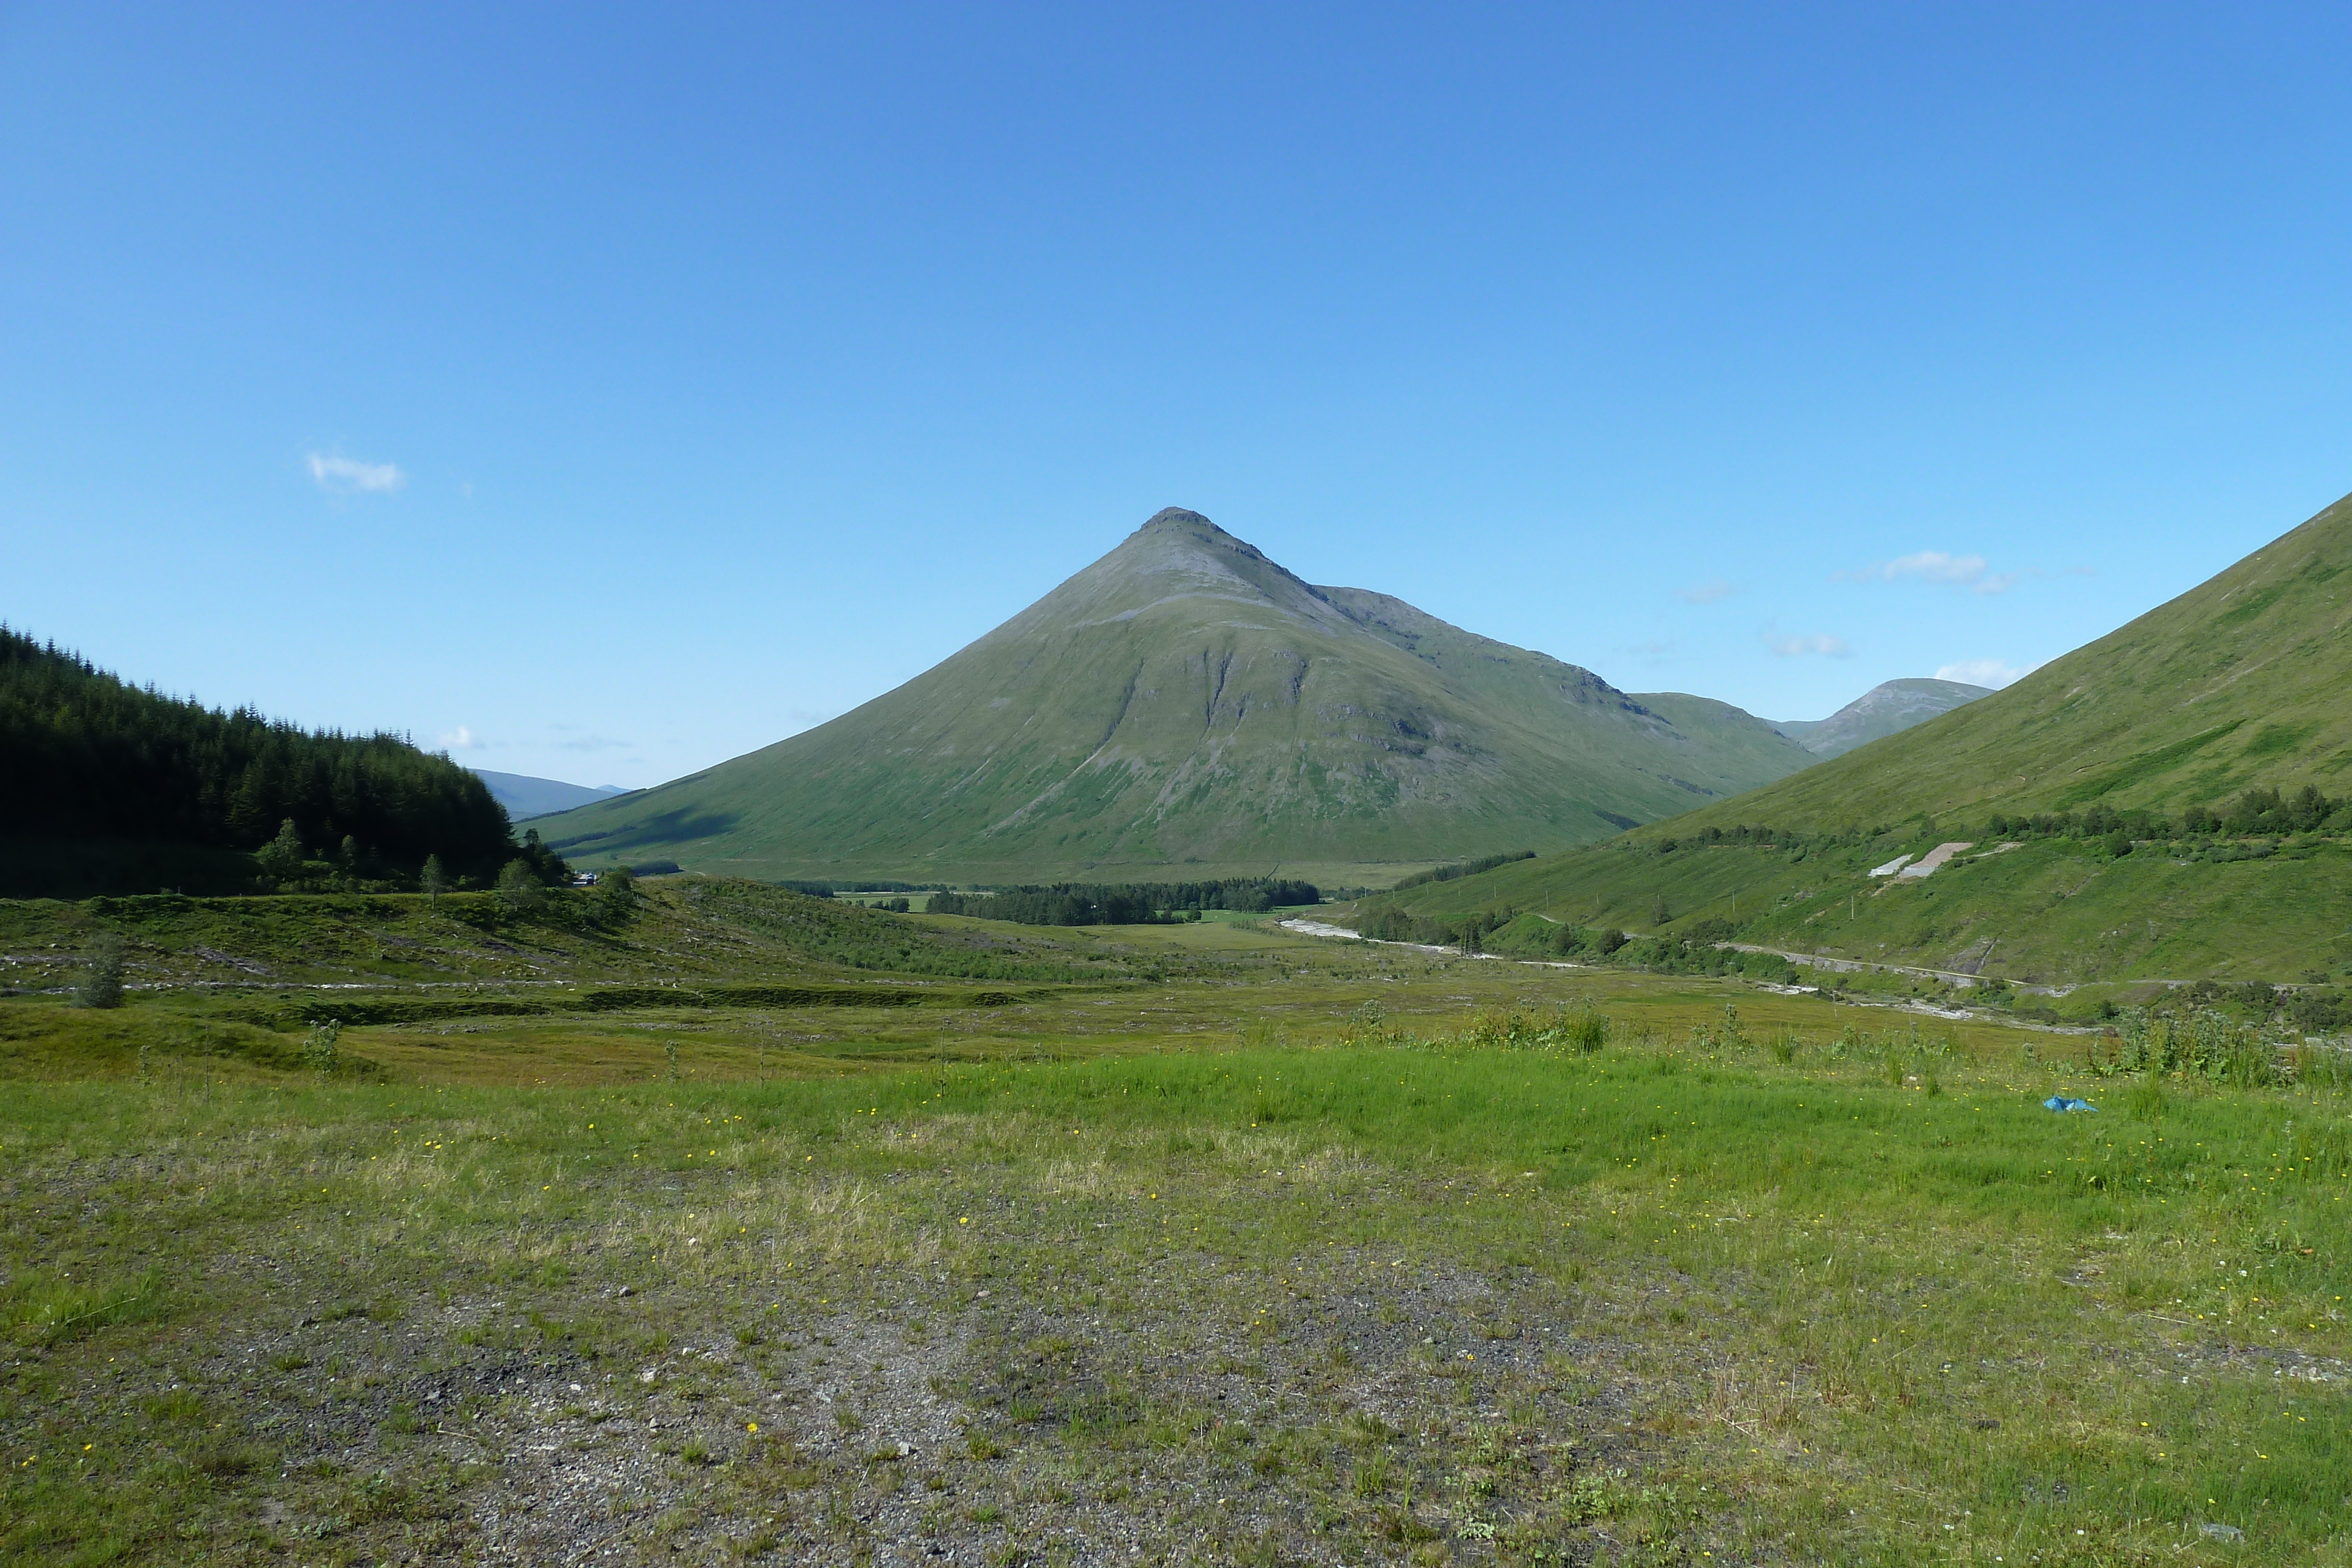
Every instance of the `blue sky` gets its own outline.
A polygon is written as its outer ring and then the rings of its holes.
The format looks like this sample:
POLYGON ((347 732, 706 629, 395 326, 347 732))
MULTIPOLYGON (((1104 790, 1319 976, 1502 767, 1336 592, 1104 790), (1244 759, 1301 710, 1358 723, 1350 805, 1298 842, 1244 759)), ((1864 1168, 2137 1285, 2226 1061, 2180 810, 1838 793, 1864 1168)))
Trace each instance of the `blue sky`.
POLYGON ((478 767, 633 787, 690 771, 844 711, 951 653, 1171 504, 1197 507, 1311 580, 1385 590, 1465 626, 1587 665, 1628 690, 1695 690, 1774 717, 1819 717, 1882 678, 2046 661, 2192 585, 2352 489, 2351 13, 2339 6, 975 7, 134 7, 9 4, 0 28, 0 615, 142 681, 321 726, 404 730, 478 767))

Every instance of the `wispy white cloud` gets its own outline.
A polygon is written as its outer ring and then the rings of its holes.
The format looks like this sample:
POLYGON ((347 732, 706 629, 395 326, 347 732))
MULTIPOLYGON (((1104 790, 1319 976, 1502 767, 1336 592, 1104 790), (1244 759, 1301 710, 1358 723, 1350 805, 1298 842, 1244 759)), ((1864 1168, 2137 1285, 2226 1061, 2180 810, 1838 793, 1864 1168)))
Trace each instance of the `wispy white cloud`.
POLYGON ((1767 637, 1768 645, 1772 653, 1781 657, 1796 657, 1816 654, 1837 658, 1851 657, 1853 651, 1843 640, 1834 635, 1817 633, 1767 637))
POLYGON ((333 494, 391 494, 404 486, 408 477, 395 464, 362 462, 342 456, 313 453, 308 454, 308 468, 320 488, 333 494))
POLYGON ((1998 594, 2013 587, 2023 579, 2023 572, 1990 572, 1988 560, 1980 555, 1956 555, 1930 549, 1876 563, 1864 569, 1832 573, 1832 580, 1863 582, 1908 580, 1966 588, 1977 593, 1998 594))
POLYGON ((1936 678, 1999 689, 2031 673, 2038 664, 2020 666, 1996 658, 1980 658, 1947 664, 1936 670, 1936 678))
POLYGON ((467 750, 486 748, 486 743, 477 737, 467 727, 461 725, 452 731, 441 734, 438 738, 440 746, 446 750, 467 750))
POLYGON ((1677 591, 1679 597, 1693 604, 1706 604, 1717 602, 1740 591, 1736 586, 1720 578, 1711 578, 1677 591))

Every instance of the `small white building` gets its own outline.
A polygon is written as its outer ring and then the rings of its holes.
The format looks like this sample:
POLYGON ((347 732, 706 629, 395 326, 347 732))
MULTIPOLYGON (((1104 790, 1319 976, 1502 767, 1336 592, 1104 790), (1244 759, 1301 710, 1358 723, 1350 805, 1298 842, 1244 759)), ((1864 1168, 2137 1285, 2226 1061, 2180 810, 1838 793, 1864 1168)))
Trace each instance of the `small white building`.
POLYGON ((1973 847, 1971 842, 1954 841, 1939 844, 1916 863, 1900 871, 1898 876, 1905 879, 1920 879, 1930 875, 1948 862, 1954 854, 1973 847))

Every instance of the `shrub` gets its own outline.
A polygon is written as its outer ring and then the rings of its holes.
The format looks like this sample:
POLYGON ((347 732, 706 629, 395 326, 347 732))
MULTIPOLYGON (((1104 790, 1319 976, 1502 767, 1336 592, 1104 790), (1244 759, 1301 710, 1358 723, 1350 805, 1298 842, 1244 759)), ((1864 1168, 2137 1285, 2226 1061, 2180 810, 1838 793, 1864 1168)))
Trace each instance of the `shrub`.
POLYGON ((110 931, 101 934, 93 945, 78 989, 77 1001, 80 1007, 101 1009, 118 1008, 122 1004, 125 945, 119 934, 110 931))
POLYGON ((2278 1046, 2255 1027, 2236 1021, 2209 1008, 2189 1015, 2156 1014, 2135 1007, 2120 1013, 2117 1027, 2105 1040, 2095 1036, 2086 1046, 2086 1068, 2100 1075, 2134 1074, 2197 1076, 2245 1088, 2282 1082, 2294 1069, 2281 1061, 2278 1046))
POLYGON ((508 862, 499 874, 496 888, 501 906, 509 914, 521 915, 537 911, 544 906, 546 900, 545 888, 530 862, 518 858, 508 862))
POLYGON ((1602 1050, 1610 1041, 1612 1027, 1611 1019, 1588 1006, 1559 1009, 1549 1019, 1540 1019, 1519 1009, 1486 1009, 1475 1017, 1468 1030, 1454 1043, 1473 1048, 1522 1050, 1587 1054, 1602 1050))
POLYGON ((635 914, 638 900, 635 877, 627 867, 615 865, 599 877, 596 892, 598 913, 607 924, 617 925, 625 923, 635 914))
POLYGON ((304 1065, 322 1079, 332 1077, 339 1064, 338 1039, 341 1026, 337 1019, 330 1019, 316 1023, 307 1034, 300 1051, 304 1065))

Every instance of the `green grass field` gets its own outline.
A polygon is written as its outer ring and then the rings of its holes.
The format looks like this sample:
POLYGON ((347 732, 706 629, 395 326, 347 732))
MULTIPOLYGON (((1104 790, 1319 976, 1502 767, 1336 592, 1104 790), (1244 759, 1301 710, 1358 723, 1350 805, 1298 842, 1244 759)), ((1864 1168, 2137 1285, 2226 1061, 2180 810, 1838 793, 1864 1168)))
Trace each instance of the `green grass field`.
MULTIPOLYGON (((656 1005, 640 948, 724 935, 684 902, 650 908, 599 976, 577 939, 564 986, 477 985, 466 999, 529 1005, 346 1026, 328 1072, 268 990, 156 989, 107 1012, 38 995, 0 1000, 0 1180, 10 1366, 0 1390, 0 1552, 19 1563, 857 1562, 1125 1563, 2352 1563, 2346 1257, 2352 1133, 2324 1054, 2282 1088, 2086 1076, 2084 1037, 1672 977, 1553 969, 1301 939, 1257 922, 1020 935, 1026 960, 1097 978, 1025 984, 982 1005, 972 986, 923 1005, 656 1005), (2045 1112, 2052 1092, 2086 1094, 2096 1113, 2045 1112)), ((922 951, 968 951, 981 923, 915 916, 896 923, 922 951)), ((737 938, 772 979, 784 960, 747 925, 737 938)), ((724 963, 688 983, 709 1001, 724 963)))

